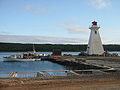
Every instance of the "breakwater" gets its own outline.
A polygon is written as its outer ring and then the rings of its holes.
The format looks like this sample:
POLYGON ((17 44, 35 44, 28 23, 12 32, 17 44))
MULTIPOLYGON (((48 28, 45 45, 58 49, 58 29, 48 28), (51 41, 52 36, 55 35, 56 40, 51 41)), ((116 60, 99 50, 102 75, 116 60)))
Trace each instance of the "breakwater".
MULTIPOLYGON (((100 59, 100 56, 99 58, 95 57, 85 57, 71 56, 51 56, 45 59, 48 61, 50 61, 50 62, 59 64, 65 66, 67 70, 72 70, 75 74, 82 75, 100 75, 114 73, 120 73, 120 70, 110 66, 106 66, 103 62, 103 64, 99 64, 99 62, 97 63, 91 63, 91 60, 88 59, 97 58, 92 61, 92 62, 96 61, 100 59)), ((112 62, 110 61, 111 62, 106 62, 108 63, 112 62)), ((105 61, 104 58, 103 61, 105 61)))
MULTIPOLYGON (((116 74, 116 75, 120 74, 120 70, 118 70, 114 68, 103 65, 99 65, 99 62, 91 64, 90 62, 91 62, 91 60, 87 60, 89 59, 87 57, 83 57, 69 56, 47 56, 45 57, 41 57, 42 60, 46 60, 45 61, 46 62, 53 63, 52 66, 55 65, 54 68, 58 68, 56 67, 57 65, 58 64, 59 64, 66 67, 66 69, 64 70, 59 70, 61 69, 55 70, 42 70, 34 71, 30 72, 30 71, 25 72, 21 72, 17 71, 18 72, 13 71, 7 72, 0 72, 0 78, 9 78, 13 77, 11 78, 21 77, 19 78, 23 77, 21 78, 36 77, 49 78, 59 76, 84 76, 89 75, 87 76, 97 75, 116 74), (57 63, 57 64, 53 64, 55 63, 57 63), (89 61, 90 61, 89 63, 88 61, 89 61)), ((34 63, 41 63, 37 61, 35 62, 34 63)), ((33 62, 29 62, 27 63, 31 63, 33 64, 33 62)), ((92 61, 93 62, 94 61, 98 59, 96 59, 92 61)), ((22 63, 26 63, 28 62, 24 62, 22 63)), ((13 64, 11 63, 10 63, 8 64, 13 64)), ((40 62, 44 62, 44 61, 43 61, 40 62)), ((47 65, 49 65, 48 63, 47 65)))
POLYGON ((54 56, 50 57, 46 57, 41 60, 45 60, 55 63, 65 66, 67 66, 65 67, 69 70, 82 70, 93 69, 97 70, 95 69, 109 69, 109 67, 105 67, 97 65, 92 65, 85 62, 86 61, 82 59, 85 59, 83 58, 76 59, 76 57, 67 57, 67 58, 63 56, 59 56, 55 57, 57 56, 54 56))

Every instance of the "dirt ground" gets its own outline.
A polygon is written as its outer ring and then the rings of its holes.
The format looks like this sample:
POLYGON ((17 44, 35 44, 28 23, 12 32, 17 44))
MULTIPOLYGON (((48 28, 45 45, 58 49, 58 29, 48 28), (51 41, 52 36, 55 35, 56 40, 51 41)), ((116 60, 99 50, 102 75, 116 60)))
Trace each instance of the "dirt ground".
POLYGON ((89 76, 91 77, 76 77, 78 78, 74 77, 75 78, 71 77, 64 77, 60 78, 62 77, 44 79, 40 78, 34 78, 22 79, 18 78, 12 79, 0 79, 0 90, 120 90, 120 77, 118 76, 94 76, 96 77, 92 76, 93 77, 89 76))

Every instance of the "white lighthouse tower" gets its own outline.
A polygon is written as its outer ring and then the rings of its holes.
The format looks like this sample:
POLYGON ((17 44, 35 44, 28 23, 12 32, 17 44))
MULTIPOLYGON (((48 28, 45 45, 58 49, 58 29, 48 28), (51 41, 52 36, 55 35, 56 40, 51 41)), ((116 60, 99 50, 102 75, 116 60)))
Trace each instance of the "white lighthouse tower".
POLYGON ((97 24, 97 23, 95 20, 93 23, 92 21, 92 26, 88 28, 91 30, 91 31, 89 40, 87 50, 87 54, 90 55, 101 55, 105 52, 104 51, 101 39, 99 33, 98 29, 100 28, 97 24))

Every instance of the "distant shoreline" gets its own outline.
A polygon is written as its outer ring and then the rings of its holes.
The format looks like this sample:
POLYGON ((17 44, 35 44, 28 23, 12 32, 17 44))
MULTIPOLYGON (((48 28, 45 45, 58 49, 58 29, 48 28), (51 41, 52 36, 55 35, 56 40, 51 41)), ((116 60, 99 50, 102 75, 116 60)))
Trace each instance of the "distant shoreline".
MULTIPOLYGON (((87 44, 34 44, 35 50, 38 52, 51 52, 56 49, 58 49, 62 51, 63 52, 77 52, 86 51, 87 49, 87 44)), ((1 43, 0 41, 0 52, 23 52, 32 51, 33 49, 33 44, 28 44, 14 43, 1 43)), ((110 44, 106 45, 103 45, 105 51, 109 51, 112 52, 110 51, 114 52, 113 51, 117 52, 115 51, 119 52, 120 50, 120 45, 114 44, 110 44)))
MULTIPOLYGON (((16 52, 32 52, 34 51, 0 51, 0 53, 5 53, 3 52, 8 53, 6 52, 10 53, 11 52, 11 53, 16 52)), ((60 51, 63 52, 82 52, 80 51, 60 51)), ((35 51, 38 52, 54 52, 52 51, 35 51)), ((107 51, 110 52, 120 52, 120 51, 107 51)), ((84 50, 84 52, 85 52, 85 51, 84 50)))

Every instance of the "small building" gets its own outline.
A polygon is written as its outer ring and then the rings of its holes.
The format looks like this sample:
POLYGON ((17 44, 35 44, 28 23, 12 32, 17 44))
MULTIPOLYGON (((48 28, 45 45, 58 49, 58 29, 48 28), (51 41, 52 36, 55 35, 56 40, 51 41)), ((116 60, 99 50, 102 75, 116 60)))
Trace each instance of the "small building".
POLYGON ((61 56, 62 54, 61 50, 59 49, 54 49, 52 53, 52 55, 57 56, 61 56))

